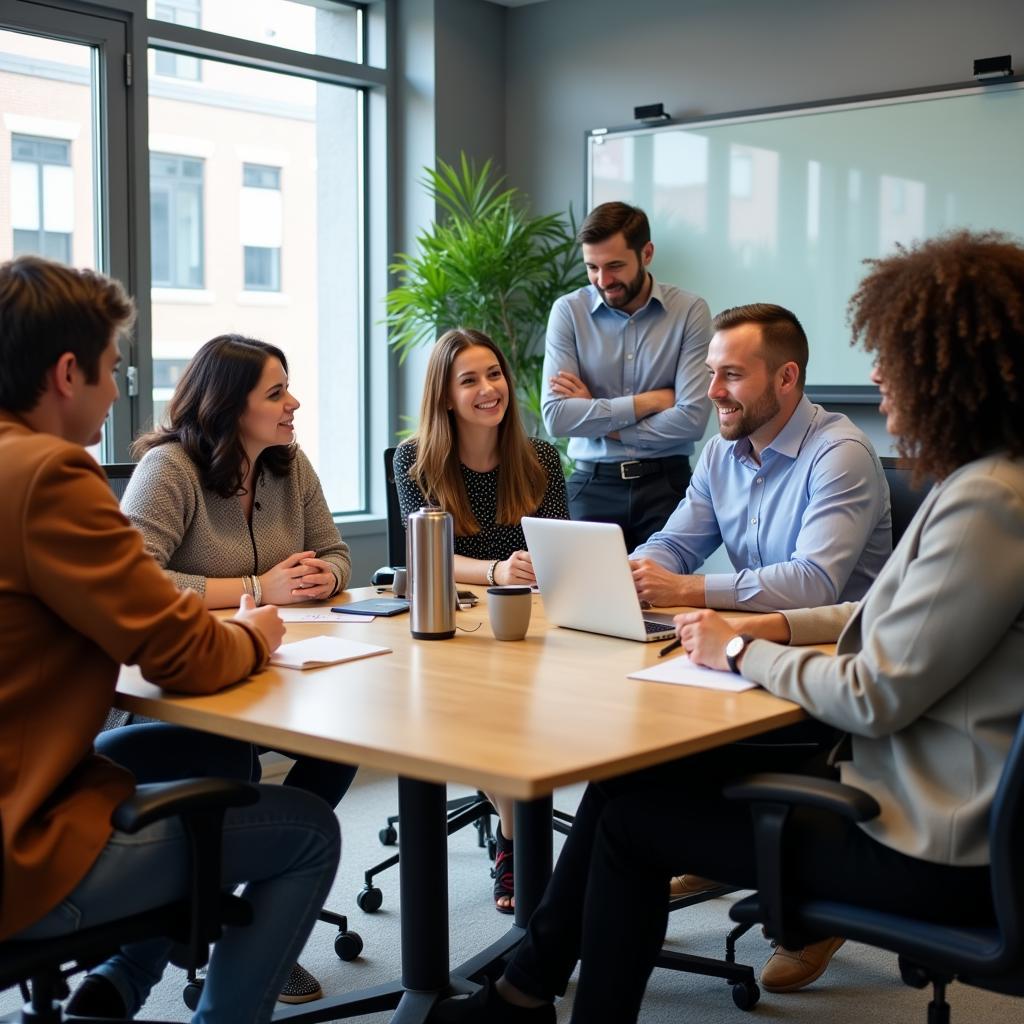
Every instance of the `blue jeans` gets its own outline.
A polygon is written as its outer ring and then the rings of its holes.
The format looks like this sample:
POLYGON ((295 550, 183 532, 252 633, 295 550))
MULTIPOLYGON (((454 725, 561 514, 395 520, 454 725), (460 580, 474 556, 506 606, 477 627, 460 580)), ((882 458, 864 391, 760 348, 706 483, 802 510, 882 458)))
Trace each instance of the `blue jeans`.
MULTIPOLYGON (((336 816, 322 800, 300 790, 260 785, 260 800, 256 805, 228 810, 224 823, 222 871, 226 887, 246 882, 242 895, 254 909, 252 926, 227 929, 215 947, 193 1024, 228 1024, 269 1021, 280 989, 303 946, 334 879, 340 851, 340 837, 336 816)), ((116 831, 87 875, 61 904, 18 937, 41 938, 96 925, 186 896, 188 875, 187 841, 178 818, 154 823, 132 836, 116 831)), ((93 972, 108 979, 119 992, 131 1016, 139 1010, 169 960, 170 942, 160 939, 128 946, 93 972)), ((204 749, 219 755, 226 747, 191 731, 168 726, 138 726, 119 731, 160 730, 161 749, 172 754, 175 732, 183 742, 167 773, 168 779, 215 774, 202 765, 204 749)))

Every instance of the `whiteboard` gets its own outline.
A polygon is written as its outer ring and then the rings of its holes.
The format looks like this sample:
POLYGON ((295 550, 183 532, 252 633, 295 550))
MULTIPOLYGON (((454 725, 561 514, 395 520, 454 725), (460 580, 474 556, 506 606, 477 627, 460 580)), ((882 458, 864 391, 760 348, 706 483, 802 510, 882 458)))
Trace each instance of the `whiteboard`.
POLYGON ((1003 83, 939 89, 919 94, 868 98, 803 108, 755 112, 634 129, 595 129, 586 135, 587 208, 612 199, 636 204, 649 213, 655 250, 652 270, 658 279, 704 296, 715 314, 726 307, 760 301, 778 303, 794 311, 803 323, 810 342, 808 390, 822 400, 870 400, 869 356, 851 345, 845 307, 865 269, 862 260, 891 253, 895 247, 958 227, 1003 230, 1024 238, 1024 82, 1016 79, 1003 83))

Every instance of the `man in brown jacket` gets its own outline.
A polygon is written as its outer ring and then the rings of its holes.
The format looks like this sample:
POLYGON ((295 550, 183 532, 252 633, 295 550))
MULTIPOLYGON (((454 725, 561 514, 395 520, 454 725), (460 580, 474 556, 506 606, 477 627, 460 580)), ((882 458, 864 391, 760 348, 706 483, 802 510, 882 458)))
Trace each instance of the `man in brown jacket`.
MULTIPOLYGON (((95 444, 117 390, 118 336, 133 321, 134 307, 118 283, 88 270, 77 271, 32 256, 0 264, 0 640, 0 818, 3 846, 0 937, 42 937, 74 930, 161 904, 184 894, 187 853, 178 820, 160 822, 130 837, 112 829, 110 812, 135 789, 133 776, 93 752, 93 741, 111 704, 120 664, 138 664, 148 680, 170 689, 194 693, 215 692, 262 668, 283 637, 283 625, 273 607, 257 608, 247 598, 233 620, 214 620, 195 592, 178 591, 144 550, 141 538, 122 515, 101 470, 83 446, 95 444)), ((302 791, 263 786, 258 804, 228 812, 224 836, 224 880, 244 883, 256 917, 252 928, 231 929, 216 948, 194 1021, 265 1021, 333 880, 339 853, 338 823, 325 803, 302 791)), ((80 1011, 132 1017, 166 964, 168 944, 154 941, 130 948, 90 976, 80 1011)), ((168 766, 169 777, 181 777, 183 764, 207 774, 183 729, 180 758, 168 766)))

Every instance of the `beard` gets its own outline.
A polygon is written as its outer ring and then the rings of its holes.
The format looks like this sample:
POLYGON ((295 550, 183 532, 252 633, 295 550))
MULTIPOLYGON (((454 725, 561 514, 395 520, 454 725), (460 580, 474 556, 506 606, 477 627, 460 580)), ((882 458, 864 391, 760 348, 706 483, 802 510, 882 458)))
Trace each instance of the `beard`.
POLYGON ((620 308, 627 305, 640 293, 646 282, 647 272, 645 266, 641 263, 637 275, 630 281, 623 284, 624 291, 610 298, 604 288, 596 286, 603 300, 609 307, 620 308))
POLYGON ((749 436, 779 413, 782 406, 770 385, 752 404, 742 407, 742 411, 738 420, 728 427, 720 422, 720 434, 725 440, 732 441, 749 436))

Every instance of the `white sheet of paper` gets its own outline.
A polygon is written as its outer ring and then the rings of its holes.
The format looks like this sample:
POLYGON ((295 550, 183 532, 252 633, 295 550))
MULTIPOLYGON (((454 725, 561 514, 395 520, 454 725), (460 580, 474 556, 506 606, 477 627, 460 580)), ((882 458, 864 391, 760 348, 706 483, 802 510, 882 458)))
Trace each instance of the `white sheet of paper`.
POLYGON ((278 607, 278 611, 282 621, 289 623, 316 622, 330 624, 335 624, 355 622, 368 622, 373 620, 376 616, 344 613, 334 613, 325 608, 307 609, 278 607))
POLYGON ((740 692, 755 688, 756 684, 730 672, 710 669, 695 665, 686 654, 670 658, 646 669, 630 674, 628 678, 706 688, 730 692, 740 692))
POLYGON ((314 637, 282 645, 271 656, 270 663, 277 666, 299 669, 305 669, 344 662, 381 654, 391 653, 391 648, 324 635, 314 637))

